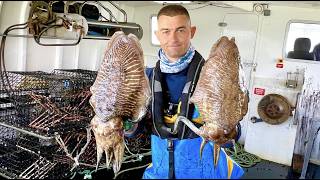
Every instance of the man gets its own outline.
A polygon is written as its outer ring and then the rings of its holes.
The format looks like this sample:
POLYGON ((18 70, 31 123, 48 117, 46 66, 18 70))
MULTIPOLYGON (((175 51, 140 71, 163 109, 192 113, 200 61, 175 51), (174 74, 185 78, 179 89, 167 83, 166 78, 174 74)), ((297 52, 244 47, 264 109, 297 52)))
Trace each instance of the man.
MULTIPOLYGON (((161 48, 158 53, 159 60, 154 68, 145 70, 149 78, 152 91, 151 113, 152 115, 152 133, 151 137, 152 159, 152 164, 146 168, 143 177, 148 179, 181 178, 240 178, 244 171, 229 157, 221 149, 217 167, 213 166, 213 147, 212 143, 208 143, 204 148, 202 158, 200 158, 200 146, 202 139, 187 127, 183 124, 179 125, 177 134, 172 134, 171 131, 176 118, 179 115, 192 119, 193 123, 198 127, 202 125, 199 117, 199 112, 195 111, 194 106, 188 103, 189 98, 192 94, 190 84, 197 83, 201 69, 205 60, 194 48, 191 44, 191 40, 196 32, 196 27, 192 26, 188 11, 182 5, 169 5, 162 8, 159 12, 157 17, 158 21, 158 28, 156 35, 160 42, 161 48)), ((240 134, 238 133, 238 139, 240 134)))

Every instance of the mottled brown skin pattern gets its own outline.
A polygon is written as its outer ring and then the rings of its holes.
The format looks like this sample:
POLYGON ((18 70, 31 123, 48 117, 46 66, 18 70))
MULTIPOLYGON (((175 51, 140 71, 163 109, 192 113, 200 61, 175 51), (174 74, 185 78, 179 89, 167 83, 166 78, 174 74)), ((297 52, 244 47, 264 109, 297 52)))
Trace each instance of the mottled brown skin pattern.
POLYGON ((148 81, 144 69, 144 65, 143 52, 140 44, 138 38, 131 34, 127 36, 122 32, 119 31, 114 34, 108 43, 108 44, 104 59, 98 72, 96 80, 90 89, 92 95, 89 101, 94 110, 95 114, 94 118, 91 121, 91 125, 96 139, 97 149, 97 169, 103 153, 105 151, 107 166, 112 165, 114 172, 116 173, 120 170, 123 159, 124 152, 123 119, 125 117, 137 122, 146 114, 150 96, 150 91, 148 81))
POLYGON ((200 129, 200 136, 204 138, 200 151, 201 154, 204 146, 207 141, 210 140, 215 142, 215 160, 217 160, 218 153, 216 153, 219 146, 235 138, 236 134, 236 126, 247 112, 248 104, 248 98, 246 94, 241 91, 239 84, 239 66, 240 62, 238 49, 233 38, 230 41, 227 37, 223 36, 213 45, 208 59, 205 63, 200 74, 199 80, 194 93, 190 100, 193 103, 199 108, 199 111, 205 124, 200 129))
POLYGON ((106 119, 119 116, 124 116, 131 117, 135 120, 140 118, 145 114, 150 95, 150 92, 147 78, 144 71, 144 64, 142 48, 137 38, 131 34, 127 36, 122 32, 120 31, 113 35, 108 44, 104 59, 98 72, 96 80, 90 89, 92 96, 90 100, 91 105, 94 109, 95 113, 102 119, 106 119))

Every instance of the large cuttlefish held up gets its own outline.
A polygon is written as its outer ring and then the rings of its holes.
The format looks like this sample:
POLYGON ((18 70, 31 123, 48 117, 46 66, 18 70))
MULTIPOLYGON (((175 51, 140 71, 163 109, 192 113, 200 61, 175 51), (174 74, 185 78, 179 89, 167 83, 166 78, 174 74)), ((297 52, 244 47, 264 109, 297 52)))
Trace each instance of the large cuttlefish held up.
POLYGON ((248 97, 243 80, 243 76, 238 72, 242 72, 239 53, 234 37, 230 39, 224 35, 214 44, 210 52, 209 58, 206 60, 199 77, 194 93, 190 99, 190 102, 195 104, 201 114, 204 125, 198 128, 191 123, 188 119, 181 117, 178 118, 175 125, 177 125, 177 121, 181 120, 183 122, 197 134, 203 138, 203 141, 200 148, 200 157, 202 156, 202 152, 205 145, 209 140, 214 142, 214 165, 216 165, 218 160, 219 155, 220 145, 233 140, 236 135, 236 127, 240 120, 246 115, 248 108, 248 97))
POLYGON ((112 37, 108 43, 104 58, 94 83, 90 89, 92 95, 90 99, 90 103, 94 110, 95 115, 91 121, 91 126, 95 136, 97 148, 97 169, 104 151, 106 155, 106 164, 109 168, 112 163, 113 170, 116 174, 120 170, 124 154, 124 137, 123 122, 124 118, 128 118, 135 122, 137 122, 143 118, 146 113, 150 97, 150 87, 145 73, 144 66, 143 52, 141 46, 137 37, 132 34, 126 35, 121 31, 117 31, 112 37))

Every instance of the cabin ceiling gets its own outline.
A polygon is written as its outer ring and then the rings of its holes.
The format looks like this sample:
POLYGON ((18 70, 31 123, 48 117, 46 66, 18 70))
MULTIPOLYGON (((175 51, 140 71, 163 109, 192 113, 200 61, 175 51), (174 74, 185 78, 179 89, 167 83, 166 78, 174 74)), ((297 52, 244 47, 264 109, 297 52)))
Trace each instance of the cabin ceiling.
POLYGON ((283 6, 297 7, 310 8, 320 8, 320 2, 318 1, 264 1, 267 3, 272 5, 283 6))
MULTIPOLYGON (((277 6, 299 7, 305 8, 320 9, 320 1, 191 1, 191 4, 205 4, 210 3, 214 5, 218 5, 223 6, 221 5, 230 6, 234 6, 240 8, 242 8, 248 10, 248 7, 252 8, 255 3, 265 4, 277 6)), ((160 4, 153 1, 114 1, 120 4, 123 4, 132 7, 152 6, 153 5, 161 5, 161 2, 160 4)))

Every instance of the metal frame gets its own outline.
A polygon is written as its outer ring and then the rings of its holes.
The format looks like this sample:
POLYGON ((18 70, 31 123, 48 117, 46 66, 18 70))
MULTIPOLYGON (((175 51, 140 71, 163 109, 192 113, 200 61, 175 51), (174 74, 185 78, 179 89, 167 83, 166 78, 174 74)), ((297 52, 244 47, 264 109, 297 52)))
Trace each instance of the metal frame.
MULTIPOLYGON (((81 39, 92 39, 103 40, 107 40, 111 39, 111 36, 92 36, 88 35, 90 36, 85 36, 81 39)), ((29 35, 17 34, 10 34, 6 35, 0 34, 0 37, 4 36, 11 37, 18 37, 29 38, 33 38, 33 35, 29 35)), ((41 38, 49 39, 70 40, 75 40, 77 39, 69 38, 60 38, 52 36, 41 36, 41 38)))
POLYGON ((0 121, 0 126, 2 126, 16 130, 25 134, 26 134, 42 139, 47 140, 56 139, 54 138, 58 135, 52 136, 45 136, 29 131, 25 130, 21 128, 16 127, 16 126, 11 125, 1 122, 0 121))

